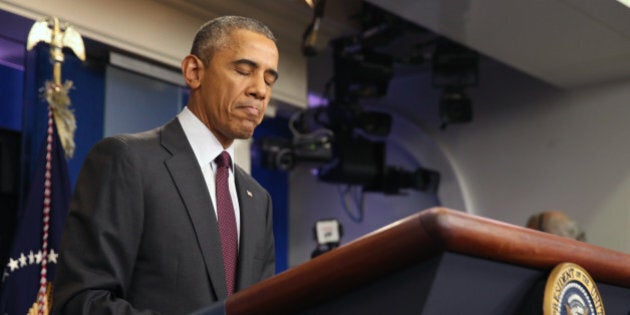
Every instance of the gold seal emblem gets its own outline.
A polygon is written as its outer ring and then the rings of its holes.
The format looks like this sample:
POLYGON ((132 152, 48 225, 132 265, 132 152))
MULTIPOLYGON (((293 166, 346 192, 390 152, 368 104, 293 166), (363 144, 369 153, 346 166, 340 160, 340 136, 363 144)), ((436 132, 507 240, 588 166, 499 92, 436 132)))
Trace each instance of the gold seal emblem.
POLYGON ((604 306, 595 281, 591 277, 586 270, 578 265, 571 263, 561 263, 554 268, 548 277, 545 288, 543 303, 543 315, 601 315, 605 314, 604 306))

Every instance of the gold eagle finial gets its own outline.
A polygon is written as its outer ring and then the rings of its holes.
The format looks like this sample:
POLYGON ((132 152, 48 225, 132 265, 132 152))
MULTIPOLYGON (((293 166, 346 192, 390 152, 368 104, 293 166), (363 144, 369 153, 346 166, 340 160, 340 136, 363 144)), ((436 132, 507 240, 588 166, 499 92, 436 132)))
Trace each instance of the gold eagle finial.
POLYGON ((71 103, 68 94, 73 85, 72 81, 67 80, 62 85, 61 74, 61 65, 64 60, 63 47, 69 47, 79 59, 85 61, 85 50, 83 41, 80 34, 71 26, 66 23, 62 25, 57 17, 46 17, 35 22, 30 31, 27 40, 27 50, 30 50, 40 42, 44 42, 50 44, 50 60, 53 65, 53 82, 47 81, 43 89, 44 95, 50 106, 53 112, 55 123, 64 150, 67 157, 72 157, 75 148, 74 137, 74 133, 76 129, 76 121, 73 112, 70 108, 71 103))

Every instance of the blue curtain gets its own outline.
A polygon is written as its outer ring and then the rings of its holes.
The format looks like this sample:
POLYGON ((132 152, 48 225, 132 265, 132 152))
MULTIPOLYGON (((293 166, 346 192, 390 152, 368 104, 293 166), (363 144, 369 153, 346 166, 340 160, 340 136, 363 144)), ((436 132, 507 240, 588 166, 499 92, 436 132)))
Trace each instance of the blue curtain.
MULTIPOLYGON (((252 174, 269 192, 272 198, 274 214, 274 231, 276 251, 276 273, 282 272, 288 268, 288 224, 289 220, 288 216, 289 212, 288 207, 288 173, 283 171, 271 170, 264 168, 261 164, 260 159, 255 156, 252 159, 252 165, 251 170, 252 174)), ((288 128, 288 120, 280 118, 265 118, 254 134, 254 140, 269 136, 276 137, 290 138, 291 134, 288 128)), ((259 153, 252 149, 252 155, 259 153)))

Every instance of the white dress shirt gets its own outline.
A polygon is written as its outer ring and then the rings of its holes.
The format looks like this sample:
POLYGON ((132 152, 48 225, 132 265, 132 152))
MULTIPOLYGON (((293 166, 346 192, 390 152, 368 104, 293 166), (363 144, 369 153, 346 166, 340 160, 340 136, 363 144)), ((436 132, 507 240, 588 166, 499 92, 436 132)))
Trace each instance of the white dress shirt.
POLYGON ((232 164, 230 168, 228 182, 234 210, 237 228, 238 237, 240 242, 240 209, 236 189, 234 174, 234 150, 233 146, 224 149, 220 143, 211 131, 186 107, 185 107, 177 117, 191 146, 199 164, 209 192, 212 201, 216 219, 217 217, 215 178, 217 166, 214 160, 224 150, 230 154, 232 164))

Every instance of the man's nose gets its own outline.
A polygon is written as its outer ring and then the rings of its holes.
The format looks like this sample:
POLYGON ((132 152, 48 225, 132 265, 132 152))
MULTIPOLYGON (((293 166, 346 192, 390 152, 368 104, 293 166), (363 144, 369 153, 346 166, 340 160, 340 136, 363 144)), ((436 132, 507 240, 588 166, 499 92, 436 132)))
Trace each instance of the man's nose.
POLYGON ((263 76, 253 76, 248 89, 248 95, 252 96, 257 99, 265 99, 270 90, 270 89, 269 85, 265 82, 265 80, 263 76))

